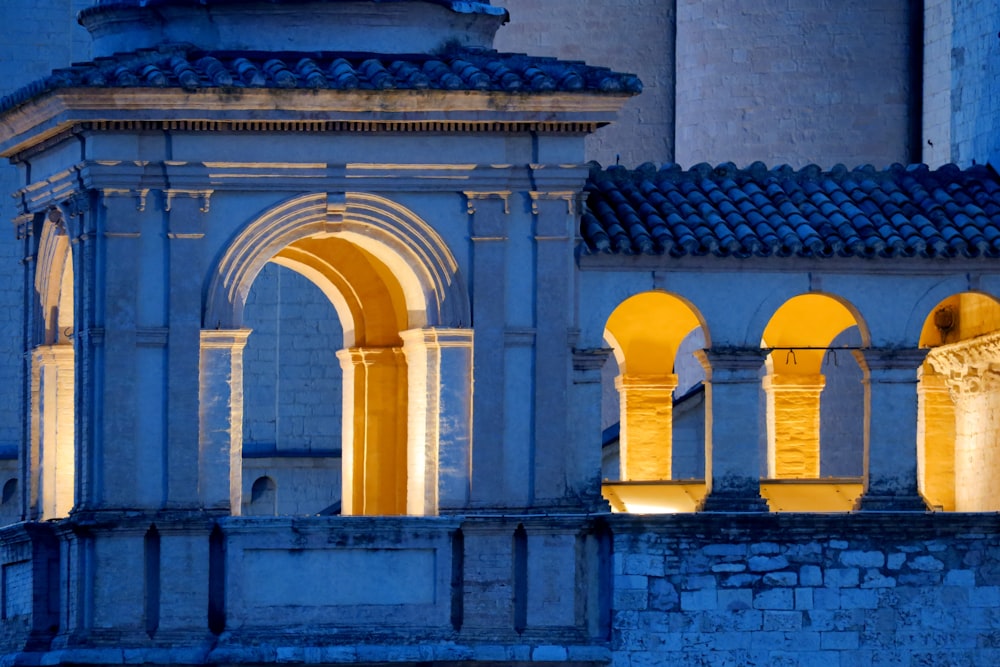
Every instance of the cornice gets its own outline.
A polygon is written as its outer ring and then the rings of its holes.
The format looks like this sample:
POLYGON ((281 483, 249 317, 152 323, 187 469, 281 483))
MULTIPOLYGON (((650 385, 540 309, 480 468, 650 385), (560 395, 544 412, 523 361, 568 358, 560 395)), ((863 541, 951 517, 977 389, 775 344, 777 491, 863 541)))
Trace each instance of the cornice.
POLYGON ((263 133, 272 132, 484 133, 527 132, 585 134, 613 121, 630 93, 591 95, 559 92, 522 95, 491 91, 391 90, 205 89, 191 92, 181 89, 133 88, 61 88, 32 100, 0 117, 0 156, 13 158, 53 137, 75 128, 102 131, 130 132, 160 129, 194 132, 230 131, 263 133))

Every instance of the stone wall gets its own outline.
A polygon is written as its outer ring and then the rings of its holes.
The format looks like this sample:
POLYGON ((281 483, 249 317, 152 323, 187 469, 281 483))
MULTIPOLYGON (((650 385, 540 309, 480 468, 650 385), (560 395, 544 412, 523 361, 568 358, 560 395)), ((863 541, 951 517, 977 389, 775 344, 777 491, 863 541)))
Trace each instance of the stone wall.
POLYGON ((909 3, 899 0, 769 0, 741 4, 738 10, 726 0, 677 0, 677 61, 676 161, 683 165, 731 161, 742 167, 758 159, 769 164, 787 163, 798 167, 812 162, 829 165, 841 162, 850 167, 869 162, 879 167, 909 160, 909 3))
POLYGON ((638 74, 643 83, 643 93, 627 102, 617 124, 606 127, 586 139, 587 158, 608 165, 617 163, 631 167, 650 161, 659 163, 673 161, 674 88, 673 83, 673 38, 674 0, 558 0, 496 0, 492 3, 508 8, 511 22, 500 29, 494 45, 499 51, 520 52, 576 60, 638 74))
POLYGON ((952 0, 951 67, 950 95, 951 125, 951 161, 967 167, 974 161, 979 163, 1000 158, 1000 40, 997 35, 1000 28, 1000 7, 995 3, 970 0, 952 0))
POLYGON ((1000 601, 1000 526, 995 515, 851 515, 827 516, 787 515, 730 516, 614 517, 611 523, 614 534, 613 664, 617 667, 656 665, 785 665, 827 667, 831 665, 986 665, 1000 661, 1000 616, 994 613, 1000 601))

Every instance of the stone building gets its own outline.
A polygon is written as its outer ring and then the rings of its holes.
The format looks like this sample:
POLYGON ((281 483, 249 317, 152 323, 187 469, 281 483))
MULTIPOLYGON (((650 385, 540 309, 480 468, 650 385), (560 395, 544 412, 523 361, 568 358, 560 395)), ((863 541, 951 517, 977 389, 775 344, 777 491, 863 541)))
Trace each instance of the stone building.
POLYGON ((6 441, 0 550, 0 639, 6 664, 611 664, 980 665, 1000 660, 999 424, 996 367, 1000 360, 1000 176, 988 163, 1000 144, 1000 9, 971 2, 758 3, 736 12, 723 2, 608 0, 491 3, 444 0, 124 0, 84 2, 11 3, 5 23, 30 15, 38 23, 5 39, 10 85, 0 104, 0 153, 14 165, 3 174, 13 198, 9 301, 9 375, 0 425, 6 441), (601 447, 609 422, 618 422, 617 446, 601 447), (93 41, 68 27, 76 12, 93 41))

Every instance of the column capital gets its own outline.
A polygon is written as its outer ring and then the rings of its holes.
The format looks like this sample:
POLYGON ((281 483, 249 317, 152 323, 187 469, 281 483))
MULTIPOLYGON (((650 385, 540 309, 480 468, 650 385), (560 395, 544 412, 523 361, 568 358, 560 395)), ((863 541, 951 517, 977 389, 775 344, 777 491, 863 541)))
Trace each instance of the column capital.
POLYGON ((252 333, 252 329, 246 328, 241 329, 225 329, 201 330, 201 349, 220 349, 241 350, 246 344, 248 337, 252 333))
POLYGON ((573 370, 578 372, 593 371, 600 371, 613 351, 611 348, 573 348, 572 355, 573 370))
POLYGON ((425 346, 438 348, 455 347, 467 348, 472 346, 474 339, 474 330, 470 328, 460 328, 430 327, 426 328, 404 330, 399 334, 404 343, 403 347, 404 351, 410 346, 417 344, 425 346))
POLYGON ((651 375, 639 374, 629 374, 625 373, 615 377, 615 386, 620 391, 666 391, 671 392, 678 387, 678 376, 674 374, 651 375))

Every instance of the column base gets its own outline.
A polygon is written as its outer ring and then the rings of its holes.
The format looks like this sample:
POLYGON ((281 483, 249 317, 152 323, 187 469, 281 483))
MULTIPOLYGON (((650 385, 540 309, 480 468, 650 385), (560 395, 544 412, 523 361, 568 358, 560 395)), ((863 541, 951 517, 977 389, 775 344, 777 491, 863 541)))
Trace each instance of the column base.
POLYGON ((864 512, 926 512, 930 511, 925 499, 918 494, 912 495, 888 495, 864 494, 858 498, 853 510, 864 512))
POLYGON ((765 499, 759 495, 759 491, 755 496, 745 492, 737 494, 730 492, 711 492, 704 498, 697 511, 704 512, 720 512, 729 513, 738 512, 742 513, 757 512, 770 512, 769 507, 765 499))

